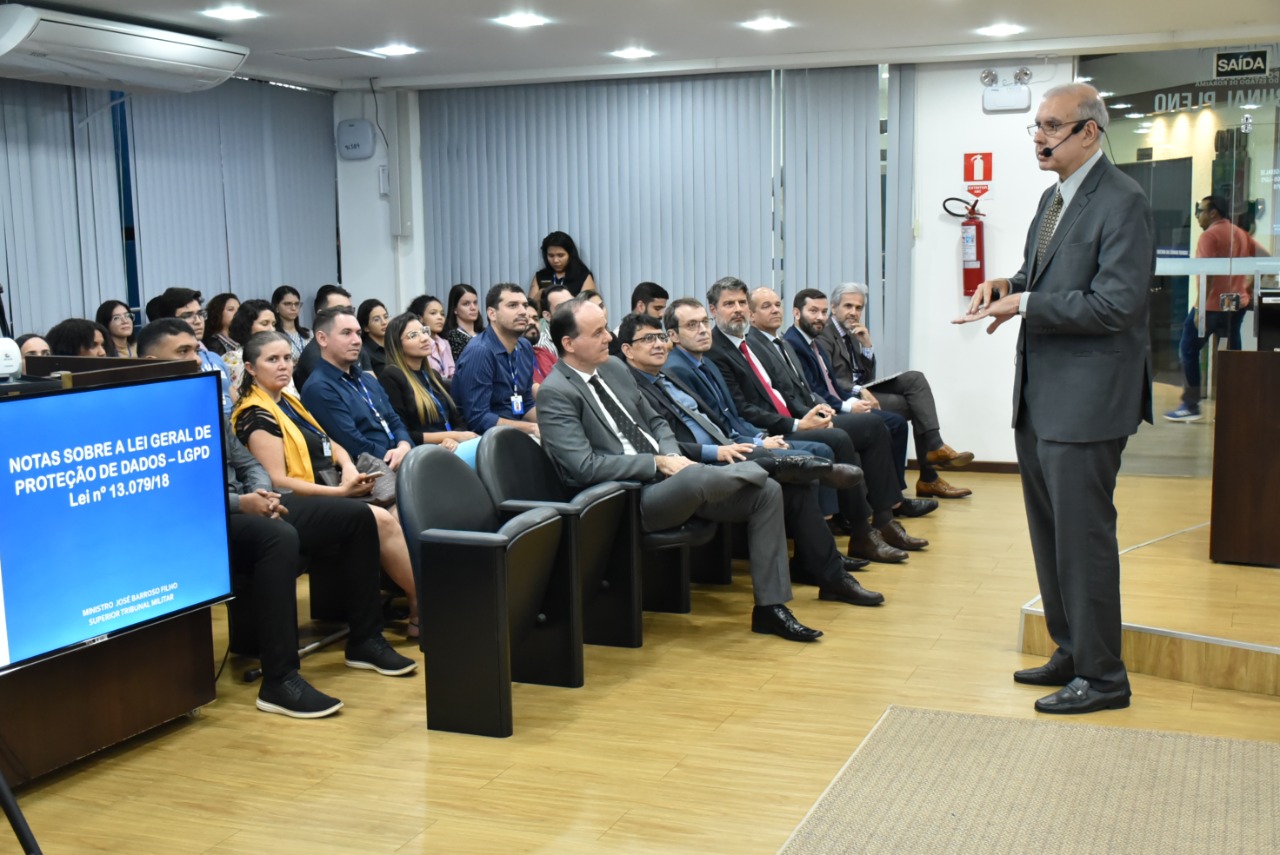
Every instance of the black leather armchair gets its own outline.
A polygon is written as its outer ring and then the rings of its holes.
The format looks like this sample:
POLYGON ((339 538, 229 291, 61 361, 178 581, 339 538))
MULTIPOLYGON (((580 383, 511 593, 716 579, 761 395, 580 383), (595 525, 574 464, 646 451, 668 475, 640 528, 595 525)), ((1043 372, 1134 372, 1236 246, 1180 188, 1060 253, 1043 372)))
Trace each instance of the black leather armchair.
POLYGON ((419 446, 403 459, 397 475, 397 508, 408 538, 417 587, 427 688, 427 724, 432 729, 505 737, 513 733, 511 681, 573 687, 583 685, 582 641, 578 582, 555 562, 563 526, 559 513, 549 508, 531 509, 503 523, 496 507, 474 471, 454 454, 436 446, 419 446))
POLYGON ((514 513, 537 507, 553 508, 563 517, 564 529, 559 561, 574 563, 580 581, 583 616, 583 639, 585 643, 638 648, 642 643, 642 628, 637 520, 631 512, 631 500, 622 484, 608 481, 574 494, 563 485, 553 465, 536 441, 523 432, 511 427, 496 427, 485 433, 479 445, 476 462, 479 478, 501 512, 514 513))

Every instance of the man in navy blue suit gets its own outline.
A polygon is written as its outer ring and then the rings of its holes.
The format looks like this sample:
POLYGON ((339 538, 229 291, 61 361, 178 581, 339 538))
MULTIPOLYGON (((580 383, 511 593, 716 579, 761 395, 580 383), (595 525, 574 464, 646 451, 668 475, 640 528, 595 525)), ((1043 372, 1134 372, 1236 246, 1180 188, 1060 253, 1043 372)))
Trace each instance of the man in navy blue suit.
MULTIPOLYGON (((857 395, 836 383, 836 370, 820 340, 828 326, 828 302, 824 293, 816 289, 804 289, 797 293, 793 301, 793 325, 784 336, 802 365, 807 384, 814 392, 836 408, 848 412, 860 412, 867 408, 881 416, 902 419, 904 410, 911 413, 917 432, 925 432, 920 426, 922 413, 932 413, 932 423, 936 423, 936 408, 932 404, 932 393, 922 375, 917 372, 906 372, 894 381, 902 378, 904 387, 912 388, 911 399, 876 388, 888 404, 903 402, 903 408, 895 412, 888 408, 882 408, 880 398, 863 389, 857 395), (909 404, 923 399, 924 405, 911 410, 909 404)), ((971 489, 951 485, 940 476, 928 450, 922 459, 918 451, 928 448, 927 437, 920 436, 917 446, 921 475, 917 488, 917 495, 939 498, 962 498, 971 495, 971 489)), ((954 459, 973 458, 969 453, 951 454, 954 459)), ((935 441, 941 443, 940 433, 935 441)))

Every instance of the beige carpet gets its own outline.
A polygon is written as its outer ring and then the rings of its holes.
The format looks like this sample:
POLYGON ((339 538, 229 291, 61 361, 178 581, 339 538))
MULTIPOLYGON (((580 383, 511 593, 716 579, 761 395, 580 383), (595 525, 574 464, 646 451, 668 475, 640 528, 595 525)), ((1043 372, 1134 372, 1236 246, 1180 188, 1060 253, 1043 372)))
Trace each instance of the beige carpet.
POLYGON ((1280 852, 1280 744, 1037 720, 1012 719, 890 706, 781 850, 779 855, 972 853, 976 855, 1086 855, 1093 852, 1109 855, 1257 855, 1280 852))

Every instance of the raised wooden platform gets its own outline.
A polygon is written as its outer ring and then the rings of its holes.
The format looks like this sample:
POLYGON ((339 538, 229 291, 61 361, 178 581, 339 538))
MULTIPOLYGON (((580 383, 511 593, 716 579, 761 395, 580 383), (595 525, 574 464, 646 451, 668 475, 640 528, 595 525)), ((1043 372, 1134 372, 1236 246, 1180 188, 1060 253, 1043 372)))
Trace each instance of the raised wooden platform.
MULTIPOLYGON (((1142 544, 1122 549, 1122 613, 1124 617, 1124 659, 1130 671, 1210 687, 1280 696, 1280 569, 1215 563, 1208 561, 1209 527, 1203 523, 1142 544)), ((1018 648, 1025 654, 1048 656, 1055 649, 1045 627, 1043 612, 1038 597, 1021 607, 1018 648)), ((1179 489, 1174 481, 1169 489, 1179 489)))

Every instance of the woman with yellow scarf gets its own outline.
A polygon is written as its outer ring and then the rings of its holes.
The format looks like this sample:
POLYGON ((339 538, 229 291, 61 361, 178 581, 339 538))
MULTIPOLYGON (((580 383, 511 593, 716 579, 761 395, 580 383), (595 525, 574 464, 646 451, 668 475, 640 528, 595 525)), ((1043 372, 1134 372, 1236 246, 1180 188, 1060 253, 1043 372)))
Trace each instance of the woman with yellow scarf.
MULTIPOLYGON (((289 489, 298 495, 360 498, 371 493, 375 476, 359 473, 347 451, 329 438, 297 398, 285 391, 292 381, 293 353, 288 337, 278 332, 260 332, 243 344, 244 375, 240 387, 240 397, 232 414, 232 425, 237 437, 264 467, 275 487, 289 489)), ((410 610, 407 637, 418 638, 417 598, 407 544, 394 510, 368 505, 378 524, 382 565, 390 578, 406 592, 410 610)))

